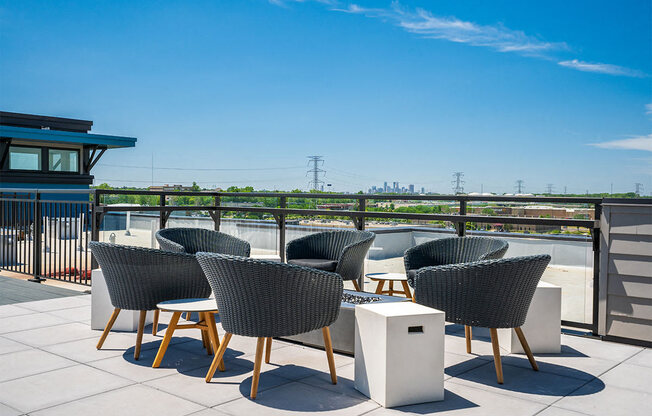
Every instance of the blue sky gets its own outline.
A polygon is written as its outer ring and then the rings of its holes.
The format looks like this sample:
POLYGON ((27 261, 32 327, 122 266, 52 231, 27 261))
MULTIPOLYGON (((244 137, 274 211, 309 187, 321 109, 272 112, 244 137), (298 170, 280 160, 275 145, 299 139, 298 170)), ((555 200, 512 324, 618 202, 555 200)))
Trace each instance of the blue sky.
POLYGON ((453 171, 465 171, 465 191, 512 192, 516 179, 524 179, 527 192, 543 192, 549 182, 557 191, 584 192, 633 191, 635 181, 643 183, 646 195, 652 191, 652 7, 650 1, 490 1, 236 1, 150 2, 126 1, 60 2, 0 1, 0 109, 94 120, 93 132, 138 137, 136 149, 108 151, 93 172, 99 181, 119 185, 146 186, 151 184, 154 159, 154 183, 188 183, 195 179, 202 186, 250 185, 268 189, 307 188, 306 155, 324 155, 326 179, 336 191, 355 191, 395 180, 437 192, 450 192, 453 171))

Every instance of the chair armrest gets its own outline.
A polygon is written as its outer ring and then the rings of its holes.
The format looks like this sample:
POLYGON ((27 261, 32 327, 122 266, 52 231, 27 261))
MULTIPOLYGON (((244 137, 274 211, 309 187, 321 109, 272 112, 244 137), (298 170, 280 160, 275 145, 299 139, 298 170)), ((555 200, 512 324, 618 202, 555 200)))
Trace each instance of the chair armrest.
POLYGON ((178 253, 185 253, 186 251, 182 245, 177 243, 162 236, 161 236, 158 231, 155 235, 156 239, 159 244, 161 250, 178 253))
POLYGON ((375 239, 375 234, 373 236, 349 245, 343 249, 338 259, 338 263, 335 272, 339 274, 345 280, 354 280, 359 277, 363 269, 364 260, 368 251, 375 239))
POLYGON ((225 233, 214 231, 210 231, 209 233, 205 233, 205 239, 201 245, 200 251, 207 251, 230 255, 245 257, 249 257, 251 249, 250 243, 246 241, 225 233))

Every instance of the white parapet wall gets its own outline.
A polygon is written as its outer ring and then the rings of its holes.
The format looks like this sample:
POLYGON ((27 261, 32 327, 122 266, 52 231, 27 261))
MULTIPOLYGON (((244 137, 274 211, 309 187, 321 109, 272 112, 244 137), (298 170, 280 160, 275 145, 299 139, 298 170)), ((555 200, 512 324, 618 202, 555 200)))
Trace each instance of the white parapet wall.
POLYGON ((603 336, 626 339, 647 345, 652 345, 652 204, 634 204, 626 202, 609 203, 604 202, 601 223, 599 296, 598 333, 603 336))

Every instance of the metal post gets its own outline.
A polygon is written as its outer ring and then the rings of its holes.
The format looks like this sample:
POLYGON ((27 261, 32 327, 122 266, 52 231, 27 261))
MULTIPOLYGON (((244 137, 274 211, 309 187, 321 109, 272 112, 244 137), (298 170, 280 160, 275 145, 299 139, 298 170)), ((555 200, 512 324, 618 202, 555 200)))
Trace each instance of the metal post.
MULTIPOLYGON (((464 237, 466 234, 466 222, 464 221, 459 221, 461 222, 457 222, 457 233, 459 237, 464 237)), ((467 201, 465 200, 460 200, 459 213, 459 215, 466 215, 467 211, 467 201)))
MULTIPOLYGON (((214 227, 215 231, 219 231, 220 230, 221 222, 221 212, 220 210, 216 210, 214 216, 213 215, 214 227)), ((214 206, 219 207, 221 203, 221 199, 220 196, 215 196, 214 199, 214 206)))
MULTIPOLYGON (((283 263, 286 261, 286 254, 285 250, 286 240, 286 213, 282 213, 277 216, 277 221, 279 229, 279 252, 280 258, 283 263)), ((287 206, 287 198, 283 196, 279 198, 279 207, 284 210, 287 206)))
MULTIPOLYGON (((594 226, 591 231, 593 246, 593 299, 592 306, 593 304, 592 319, 592 329, 593 335, 598 336, 599 306, 599 291, 600 269, 600 235, 601 231, 599 227, 594 226)), ((594 219, 595 224, 600 224, 602 212, 602 208, 601 204, 597 203, 595 204, 594 219)))
MULTIPOLYGON (((360 291, 364 292, 364 276, 365 278, 364 262, 362 268, 360 275, 358 279, 358 283, 360 291)), ((365 228, 365 216, 363 215, 358 218, 356 225, 358 230, 363 231, 365 228)), ((358 210, 362 212, 366 212, 366 200, 360 197, 359 202, 358 210)))
POLYGON ((40 277, 42 264, 42 237, 41 232, 42 224, 40 200, 41 196, 39 192, 36 192, 34 202, 34 219, 33 223, 34 227, 33 232, 33 237, 34 241, 33 246, 33 254, 34 258, 33 271, 33 277, 29 281, 40 283, 46 279, 40 277))
MULTIPOLYGON (((166 226, 167 220, 167 216, 165 211, 161 210, 160 212, 159 225, 159 229, 164 229, 166 226)), ((160 205, 161 207, 165 207, 166 203, 166 197, 164 194, 160 194, 160 205)))
MULTIPOLYGON (((365 228, 365 216, 363 215, 359 217, 356 224, 356 228, 362 232, 365 228)), ((366 201, 364 198, 360 198, 359 201, 358 210, 362 212, 366 212, 366 201)))

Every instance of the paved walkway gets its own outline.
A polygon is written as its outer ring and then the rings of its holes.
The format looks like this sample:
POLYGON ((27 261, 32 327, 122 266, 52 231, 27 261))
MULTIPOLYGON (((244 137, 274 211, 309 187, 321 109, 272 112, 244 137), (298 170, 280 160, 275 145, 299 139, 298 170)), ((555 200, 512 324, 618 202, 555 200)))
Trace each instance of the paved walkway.
POLYGON ((4 305, 57 298, 71 296, 78 296, 80 292, 49 285, 41 284, 24 280, 16 279, 4 276, 0 276, 0 305, 4 305))
MULTIPOLYGON (((354 361, 352 357, 336 354, 338 385, 331 385, 324 351, 275 340, 270 364, 263 364, 258 396, 254 402, 248 398, 256 343, 254 339, 234 336, 225 355, 226 372, 218 372, 208 385, 203 378, 212 359, 202 349, 199 331, 190 330, 178 331, 159 369, 150 368, 171 313, 162 313, 159 333, 153 337, 150 326, 145 332, 140 361, 133 361, 134 333, 111 333, 101 351, 94 348, 101 332, 90 330, 90 296, 83 295, 0 306, 0 415, 127 415, 153 414, 162 416, 279 415, 315 413, 320 416, 333 415, 521 415, 565 416, 598 415, 648 415, 652 396, 652 350, 563 334, 563 353, 536 356, 541 370, 533 372, 523 355, 503 355, 505 385, 496 384, 491 345, 487 339, 473 339, 474 354, 466 354, 463 327, 447 325, 445 363, 445 401, 391 409, 382 408, 356 391, 353 386, 354 361)), ((408 354, 395 359, 410 359, 408 354)), ((225 333, 217 324, 221 337, 225 333)))

